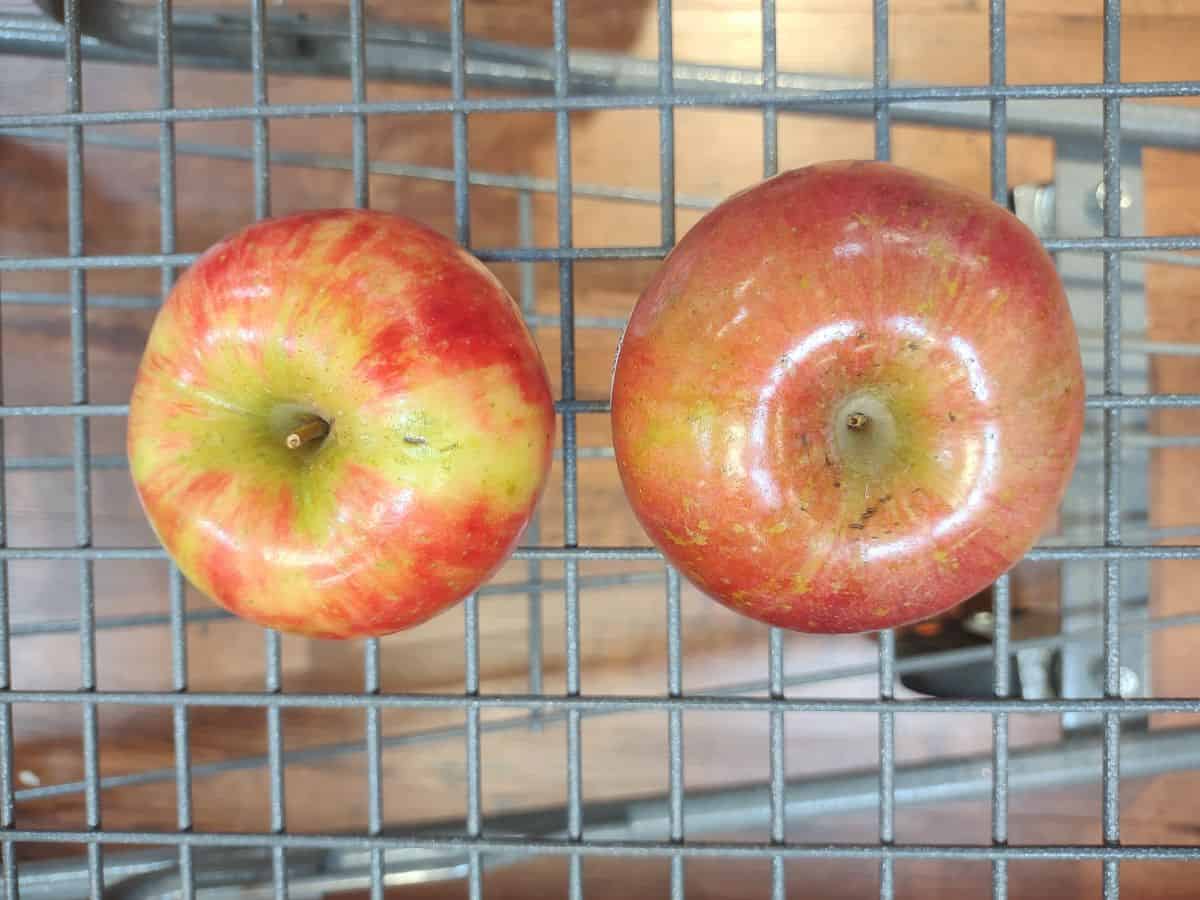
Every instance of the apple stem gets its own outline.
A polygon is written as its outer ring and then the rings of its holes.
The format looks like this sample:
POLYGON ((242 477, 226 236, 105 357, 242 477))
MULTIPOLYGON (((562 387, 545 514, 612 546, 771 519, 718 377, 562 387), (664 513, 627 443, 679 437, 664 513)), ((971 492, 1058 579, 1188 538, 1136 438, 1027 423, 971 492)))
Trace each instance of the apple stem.
POLYGON ((285 441, 287 447, 294 450, 314 441, 324 438, 329 433, 329 425, 323 418, 312 416, 307 418, 287 435, 285 441))
POLYGON ((859 412, 854 412, 848 415, 846 422, 848 428, 854 431, 860 431, 865 429, 869 422, 869 418, 866 414, 859 412))

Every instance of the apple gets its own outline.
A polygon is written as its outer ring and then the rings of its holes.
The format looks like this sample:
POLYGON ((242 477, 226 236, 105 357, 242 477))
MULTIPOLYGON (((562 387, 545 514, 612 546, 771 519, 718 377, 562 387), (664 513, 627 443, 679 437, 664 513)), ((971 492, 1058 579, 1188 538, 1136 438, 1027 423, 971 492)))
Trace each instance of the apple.
POLYGON ((329 209, 255 223, 211 247, 184 273, 156 317, 133 389, 128 422, 128 450, 133 481, 150 523, 171 557, 197 588, 239 616, 271 628, 321 637, 377 636, 416 625, 460 600, 492 575, 513 549, 539 498, 551 463, 555 413, 546 369, 516 304, 485 266, 451 241, 406 218, 374 211, 329 209))
POLYGON ((889 164, 838 161, 787 172, 732 197, 702 218, 671 252, 635 305, 618 353, 611 393, 615 457, 634 513, 668 560, 704 592, 739 612, 774 625, 818 634, 886 629, 935 615, 979 592, 1024 555, 1053 517, 1074 466, 1083 421, 1084 385, 1076 331, 1055 267, 1033 233, 1005 209, 957 187, 889 164))

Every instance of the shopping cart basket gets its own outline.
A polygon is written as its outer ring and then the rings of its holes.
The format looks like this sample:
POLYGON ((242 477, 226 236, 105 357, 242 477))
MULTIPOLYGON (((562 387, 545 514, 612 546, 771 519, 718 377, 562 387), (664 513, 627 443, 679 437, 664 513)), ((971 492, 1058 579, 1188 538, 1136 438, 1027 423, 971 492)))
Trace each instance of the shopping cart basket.
MULTIPOLYGON (((889 78, 889 0, 871 6, 873 80, 780 71, 776 0, 761 4, 761 65, 751 68, 675 61, 671 0, 655 2, 656 59, 576 48, 568 38, 568 0, 552 0, 549 48, 468 37, 466 0, 449 0, 448 28, 403 26, 351 0, 345 17, 251 3, 249 10, 97 0, 42 0, 0 18, 0 65, 9 79, 26 60, 63 60, 65 107, 0 112, 0 142, 62 148, 67 220, 60 251, 7 252, 0 262, 3 314, 58 310, 68 324, 70 401, 0 405, 0 429, 44 419, 63 425, 69 453, 0 454, 0 840, 7 897, 305 897, 463 879, 472 898, 485 894, 484 870, 565 859, 565 878, 549 893, 583 897, 585 860, 661 861, 664 891, 682 898, 697 867, 762 863, 770 896, 806 896, 820 867, 849 862, 872 870, 871 895, 895 896, 900 866, 925 862, 989 865, 992 896, 1008 896, 1011 867, 1056 860, 1095 866, 1105 899, 1119 896, 1123 863, 1200 863, 1195 829, 1180 840, 1130 841, 1122 832, 1121 788, 1132 780, 1200 769, 1200 728, 1151 726, 1150 716, 1200 714, 1200 696, 1151 697, 1151 636, 1200 624, 1200 608, 1151 615, 1152 565, 1200 558, 1191 527, 1152 527, 1152 453, 1197 446, 1198 437, 1156 427, 1152 413, 1200 407, 1194 388, 1155 393, 1151 359, 1198 356, 1196 345, 1147 339, 1146 267, 1200 268, 1200 235, 1146 236, 1143 202, 1146 152, 1200 152, 1200 109, 1154 101, 1200 96, 1200 81, 1123 82, 1120 2, 1104 2, 1101 79, 1085 83, 1008 84, 1005 0, 988 3, 988 83, 978 85, 895 83, 889 78), (742 623, 765 641, 765 677, 684 689, 686 587, 653 548, 587 541, 586 465, 611 466, 611 448, 579 439, 608 403, 581 394, 580 332, 618 333, 623 310, 576 310, 577 288, 589 263, 636 269, 662 257, 678 237, 678 215, 711 208, 721 196, 677 192, 677 117, 691 110, 744 110, 737 140, 761 144, 761 175, 779 170, 781 129, 806 117, 873 124, 873 155, 889 159, 893 126, 916 124, 985 135, 991 195, 1034 227, 1058 260, 1079 326, 1090 388, 1082 459, 1055 533, 982 597, 925 627, 881 634, 869 661, 812 667, 780 631, 742 623), (88 322, 96 310, 152 311, 194 253, 178 251, 178 166, 191 156, 251 166, 255 216, 279 211, 271 175, 282 167, 351 174, 352 202, 366 206, 377 177, 451 186, 453 234, 513 279, 532 326, 558 330, 561 435, 556 522, 535 522, 507 574, 465 602, 461 691, 393 690, 384 682, 389 641, 365 641, 359 688, 285 691, 284 639, 266 634, 262 686, 218 684, 194 673, 223 667, 220 654, 195 658, 195 628, 234 627, 223 612, 188 602, 182 577, 172 567, 160 610, 113 614, 97 596, 99 567, 166 563, 162 548, 97 541, 93 492, 101 473, 125 471, 121 454, 93 453, 95 432, 124 416, 126 405, 93 398, 88 322), (666 690, 587 692, 582 680, 583 592, 601 598, 663 584, 666 690), (159 245, 153 252, 96 254, 85 239, 84 147, 156 158, 159 245), (641 111, 655 119, 657 189, 573 179, 572 115, 611 110, 641 111), (585 798, 585 719, 602 729, 624 716, 663 722, 658 756, 665 791, 585 798), (494 734, 560 747, 565 802, 487 809, 485 746, 494 734), (762 717, 766 779, 744 779, 734 757, 721 784, 686 785, 685 716, 762 717), (441 747, 462 771, 463 815, 449 819, 392 816, 385 759, 415 747, 441 747), (285 772, 352 764, 363 774, 366 819, 358 829, 301 829, 287 814, 285 772), (474 168, 467 124, 489 114, 541 114, 553 118, 548 175, 474 168), (1010 843, 1010 797, 1092 783, 1101 788, 1093 840, 1010 843), (807 752, 806 735, 787 725, 841 713, 877 721, 870 767, 796 777, 789 764, 807 752), (46 471, 70 480, 72 535, 50 546, 15 541, 22 509, 5 506, 4 483, 46 471), (528 598, 520 610, 528 678, 520 691, 484 691, 480 622, 493 596, 528 598), (98 643, 110 630, 155 634, 168 642, 169 682, 156 689, 106 689, 98 676, 98 643), (988 717, 991 746, 979 754, 898 761, 897 721, 915 715, 988 717), (153 760, 104 773, 100 717, 131 708, 169 712, 170 765, 153 760), (80 775, 46 780, 22 752, 17 710, 78 709, 82 740, 66 750, 80 775), (368 129, 429 116, 449 119, 451 166, 372 159, 368 129), (969 799, 987 803, 987 838, 948 843, 898 837, 897 807, 951 805, 969 799), (250 771, 269 794, 262 828, 234 830, 196 815, 208 785, 250 771), (18 646, 51 635, 76 635, 82 678, 69 688, 24 688, 18 646), (646 244, 586 243, 578 209, 596 201, 656 213, 656 239, 646 244), (38 598, 23 606, 15 568, 42 561, 71 566, 77 618, 38 614, 38 598), (168 826, 120 829, 104 824, 104 801, 118 792, 165 785, 173 792, 168 826), (249 73, 250 95, 243 104, 176 105, 176 72, 249 73), (84 78, 106 78, 112 64, 133 68, 154 86, 144 102, 117 111, 84 108, 84 78), (350 712, 364 720, 363 738, 326 733, 298 750, 285 744, 286 717, 295 710, 350 712), (472 243, 472 190, 504 191, 514 205, 508 246, 472 243), (349 154, 279 148, 271 132, 296 121, 350 123, 349 154), (1010 136, 1036 136, 1050 152, 1052 178, 1010 186, 1010 136), (215 710, 265 720, 265 754, 224 748, 215 710), (348 99, 270 99, 271 77, 286 74, 348 85, 348 99), (88 279, 133 269, 161 273, 153 296, 99 292, 88 279), (869 840, 822 839, 808 824, 864 812, 873 818, 869 840), (82 799, 78 826, 28 825, 23 812, 33 804, 82 799), (562 611, 562 690, 547 684, 544 633, 553 608, 562 611), (1010 733, 1025 714, 1056 721, 1051 740, 1010 746, 1010 733), (222 143, 183 140, 177 132, 193 123, 231 123, 240 138, 222 143), (418 85, 397 99, 368 100, 367 83, 418 85), (453 723, 391 728, 408 713, 444 713, 453 723), (557 310, 540 309, 536 266, 549 271, 557 310), (63 288, 30 287, 18 280, 31 272, 64 276, 63 288), (837 685, 874 678, 871 697, 844 693, 837 685), (549 244, 538 244, 538 215, 553 223, 549 244)), ((627 312, 639 288, 635 276, 616 289, 627 312)))

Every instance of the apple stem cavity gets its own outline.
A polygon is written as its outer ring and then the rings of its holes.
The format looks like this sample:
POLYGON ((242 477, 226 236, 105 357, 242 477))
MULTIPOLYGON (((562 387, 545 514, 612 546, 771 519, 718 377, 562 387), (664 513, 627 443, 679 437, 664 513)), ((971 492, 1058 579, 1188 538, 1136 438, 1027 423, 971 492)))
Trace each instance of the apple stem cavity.
POLYGON ((883 393, 868 388, 856 391, 835 408, 831 422, 832 449, 839 465, 862 476, 876 477, 893 465, 896 459, 900 440, 897 422, 889 403, 883 393))
POLYGON ((311 443, 320 441, 329 433, 330 427, 328 422, 317 416, 308 416, 299 424, 288 433, 285 439, 285 444, 289 449, 296 450, 311 443))

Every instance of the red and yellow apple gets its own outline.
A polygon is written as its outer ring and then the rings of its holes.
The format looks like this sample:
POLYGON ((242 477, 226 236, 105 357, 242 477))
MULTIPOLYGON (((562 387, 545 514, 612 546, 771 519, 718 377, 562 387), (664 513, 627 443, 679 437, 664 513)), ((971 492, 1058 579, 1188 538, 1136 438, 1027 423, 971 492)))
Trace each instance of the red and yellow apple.
POLYGON ((540 496, 551 461, 555 413, 545 367, 515 303, 488 269, 453 242, 410 220, 378 212, 333 209, 255 223, 209 249, 180 279, 155 320, 132 394, 127 444, 133 480, 152 527, 190 582, 232 612, 270 628, 324 637, 375 636, 412 626, 453 605, 491 576, 513 549, 540 496))
POLYGON ((839 162, 787 172, 730 198, 703 218, 675 247, 637 302, 620 346, 611 393, 616 461, 633 511, 665 556, 705 593, 745 615, 776 625, 807 632, 857 632, 890 627, 932 616, 972 596, 1020 559, 1052 519, 1074 466, 1083 419, 1084 383, 1074 324, 1055 267, 1031 230, 981 195, 884 163, 839 162))

